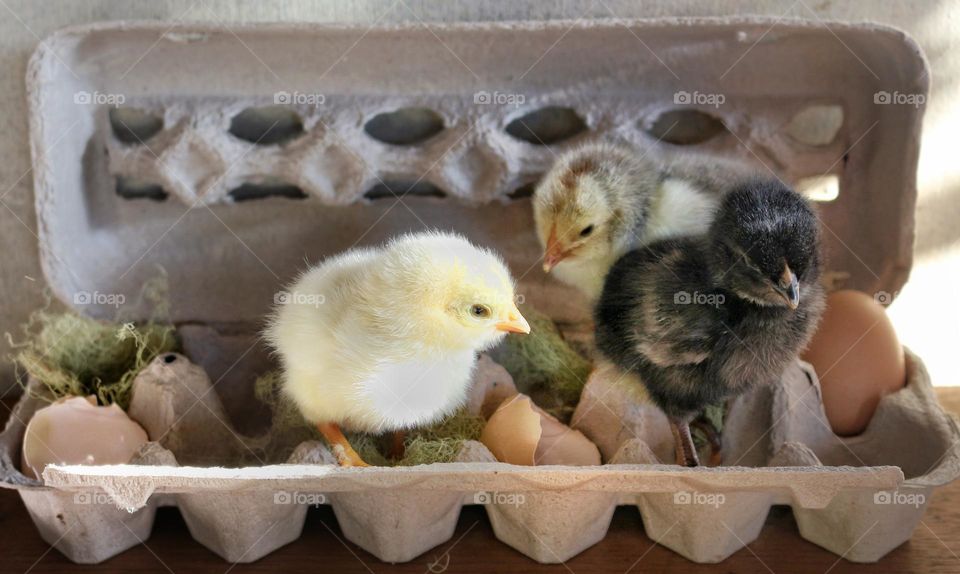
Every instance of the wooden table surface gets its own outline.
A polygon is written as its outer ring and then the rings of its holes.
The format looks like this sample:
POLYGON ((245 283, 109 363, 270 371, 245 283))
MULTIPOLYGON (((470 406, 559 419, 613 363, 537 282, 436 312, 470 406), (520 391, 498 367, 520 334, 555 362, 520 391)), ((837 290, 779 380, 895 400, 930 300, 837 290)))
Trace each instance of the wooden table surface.
MULTIPOLYGON (((386 565, 351 543, 344 540, 330 507, 311 508, 300 539, 252 564, 229 564, 192 540, 178 511, 172 507, 159 509, 151 537, 145 543, 96 566, 73 565, 38 536, 16 492, 0 489, 0 574, 19 573, 101 572, 106 573, 169 572, 176 574, 199 572, 252 572, 413 573, 566 572, 574 574, 644 572, 668 572, 675 574, 699 572, 745 572, 802 573, 883 572, 960 573, 960 481, 936 491, 912 539, 875 564, 853 564, 800 538, 789 507, 774 507, 759 538, 721 563, 713 565, 692 563, 666 548, 658 546, 645 535, 637 508, 618 507, 606 539, 562 565, 540 565, 495 539, 484 510, 477 506, 464 507, 453 539, 406 564, 386 565)), ((938 393, 945 408, 960 413, 960 388, 944 388, 938 393)))

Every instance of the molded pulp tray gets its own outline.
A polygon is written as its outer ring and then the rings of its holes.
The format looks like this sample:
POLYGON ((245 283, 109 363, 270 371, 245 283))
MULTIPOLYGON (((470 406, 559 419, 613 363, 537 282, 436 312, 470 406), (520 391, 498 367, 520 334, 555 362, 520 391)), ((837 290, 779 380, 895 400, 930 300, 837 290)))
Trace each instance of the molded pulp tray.
POLYGON ((60 300, 93 317, 113 317, 111 293, 135 295, 161 264, 170 274, 172 311, 194 364, 179 355, 159 359, 138 376, 131 413, 154 439, 130 465, 46 468, 43 486, 18 472, 23 426, 38 406, 37 399, 23 398, 0 439, 2 486, 18 489, 43 537, 76 562, 99 562, 148 537, 157 505, 177 504, 195 539, 230 561, 253 561, 299 536, 308 504, 331 503, 345 536, 385 561, 406 561, 451 537, 462 504, 485 504, 497 537, 540 562, 562 562, 603 538, 615 505, 637 505, 648 536, 695 561, 718 562, 757 537, 771 504, 791 504, 803 537, 853 561, 873 561, 909 538, 934 487, 955 479, 960 465, 957 423, 938 407, 920 359, 908 353, 909 385, 884 399, 866 433, 843 441, 828 430, 813 369, 798 361, 775 386, 757 389, 731 403, 724 431, 724 467, 688 469, 651 463, 672 449, 657 414, 631 408, 600 367, 588 381, 573 424, 598 443, 608 464, 600 467, 518 467, 495 462, 480 443, 467 443, 459 462, 406 468, 339 469, 319 442, 302 443, 286 465, 237 468, 198 464, 242 443, 235 433, 255 410, 249 389, 254 372, 242 364, 275 293, 309 260, 426 225, 452 227, 505 254, 526 299, 572 330, 584 326, 584 301, 540 273, 528 198, 510 192, 537 179, 564 146, 592 139, 623 140, 661 154, 669 146, 649 134, 665 113, 678 112, 679 124, 694 110, 722 119, 725 130, 690 150, 735 156, 791 179, 832 174, 840 180, 840 196, 820 207, 830 271, 845 287, 896 294, 911 266, 916 163, 923 104, 904 105, 898 95, 927 95, 926 65, 915 43, 899 31, 879 26, 753 19, 711 19, 406 26, 365 28, 310 25, 238 26, 113 23, 61 31, 40 45, 29 66, 30 117, 41 255, 46 279, 60 300), (279 103, 297 112, 303 134, 282 145, 258 145, 228 133, 240 111, 279 103), (406 107, 430 108, 443 120, 439 133, 414 146, 380 142, 363 129, 371 118, 406 107), (551 107, 575 111, 586 129, 550 146, 515 138, 503 129, 512 121, 551 107), (842 110, 842 123, 823 141, 805 143, 788 134, 792 119, 809 110, 842 110), (159 133, 123 139, 111 125, 110 104, 140 108, 162 119, 159 133), (382 200, 363 193, 382 181, 418 182, 421 176, 437 193, 382 200), (231 189, 278 182, 299 188, 305 199, 278 197, 240 203, 231 189), (132 179, 154 199, 130 199, 118 183, 132 179), (194 354, 186 332, 207 331, 194 354))

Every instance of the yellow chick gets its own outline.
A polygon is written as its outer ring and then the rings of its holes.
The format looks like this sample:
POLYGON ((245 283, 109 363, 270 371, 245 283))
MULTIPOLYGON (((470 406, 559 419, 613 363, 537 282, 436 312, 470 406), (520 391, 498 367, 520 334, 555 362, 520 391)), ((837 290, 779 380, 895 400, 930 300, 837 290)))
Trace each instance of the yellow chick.
POLYGON ((572 150, 560 157, 535 190, 533 205, 537 233, 544 250, 544 270, 580 290, 593 302, 599 297, 607 271, 619 257, 634 248, 663 238, 704 234, 708 230, 722 194, 736 183, 750 178, 756 172, 747 166, 717 157, 681 155, 666 160, 650 158, 643 151, 607 143, 590 143, 572 150))
POLYGON ((494 346, 508 333, 529 333, 530 327, 515 305, 513 280, 501 259, 490 251, 476 247, 459 235, 436 232, 402 235, 380 248, 357 248, 331 258, 304 273, 287 291, 281 294, 264 336, 280 357, 284 372, 283 390, 295 402, 306 419, 318 426, 342 466, 366 466, 345 438, 341 429, 374 433, 402 430, 432 423, 453 412, 465 402, 478 352, 494 346))

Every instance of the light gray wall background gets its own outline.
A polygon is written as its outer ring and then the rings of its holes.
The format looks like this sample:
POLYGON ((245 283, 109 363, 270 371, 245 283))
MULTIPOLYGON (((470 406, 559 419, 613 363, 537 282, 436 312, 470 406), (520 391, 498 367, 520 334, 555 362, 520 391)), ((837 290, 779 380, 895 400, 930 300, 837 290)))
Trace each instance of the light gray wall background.
MULTIPOLYGON (((952 365, 960 337, 960 167, 956 139, 960 131, 960 3, 955 0, 870 0, 848 1, 818 0, 731 0, 727 1, 655 0, 645 2, 617 0, 538 2, 376 0, 333 2, 272 2, 249 0, 0 0, 0 128, 4 135, 0 143, 0 332, 15 332, 31 311, 42 305, 45 285, 38 260, 24 82, 27 60, 38 42, 57 28, 99 21, 133 19, 234 22, 301 21, 368 23, 506 20, 684 16, 757 15, 830 21, 873 21, 901 27, 919 41, 931 63, 933 84, 925 123, 918 184, 916 261, 912 279, 889 310, 902 340, 924 358, 937 385, 960 385, 952 365)), ((13 382, 9 365, 0 369, 0 392, 13 382)), ((4 340, 0 345, 0 357, 11 351, 4 340)), ((255 57, 240 49, 237 57, 255 57)))

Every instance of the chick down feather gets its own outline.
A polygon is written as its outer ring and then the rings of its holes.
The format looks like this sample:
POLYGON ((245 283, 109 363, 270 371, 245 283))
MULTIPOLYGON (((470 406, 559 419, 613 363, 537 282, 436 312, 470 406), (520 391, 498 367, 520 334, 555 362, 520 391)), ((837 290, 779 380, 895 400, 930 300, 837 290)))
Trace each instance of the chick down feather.
POLYGON ((336 423, 347 429, 375 433, 426 425, 454 411, 465 402, 477 353, 495 344, 506 334, 497 326, 512 320, 526 325, 513 303, 513 282, 505 265, 495 253, 476 247, 459 235, 435 232, 404 235, 379 248, 358 248, 330 258, 303 274, 280 296, 264 336, 280 358, 284 373, 284 391, 298 406, 307 420, 316 423, 336 423))

